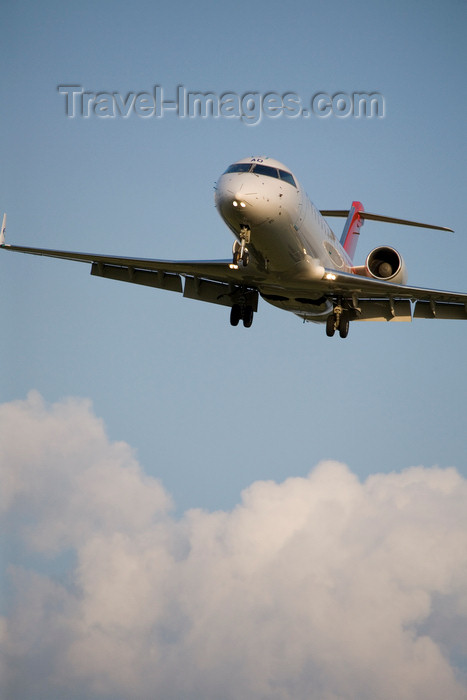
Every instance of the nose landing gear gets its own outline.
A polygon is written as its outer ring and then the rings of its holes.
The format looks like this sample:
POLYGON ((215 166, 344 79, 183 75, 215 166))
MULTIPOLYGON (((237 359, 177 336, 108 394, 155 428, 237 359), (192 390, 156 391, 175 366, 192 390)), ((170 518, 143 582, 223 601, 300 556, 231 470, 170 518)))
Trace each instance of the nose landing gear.
POLYGON ((233 250, 233 264, 238 265, 240 260, 245 268, 248 264, 249 258, 248 248, 247 250, 246 244, 250 242, 250 237, 251 231, 249 226, 243 225, 240 230, 239 236, 240 242, 236 240, 233 245, 232 252, 233 250))
POLYGON ((239 248, 235 248, 233 252, 233 264, 238 266, 240 260, 245 268, 249 264, 249 255, 247 247, 242 247, 237 241, 236 243, 239 248))

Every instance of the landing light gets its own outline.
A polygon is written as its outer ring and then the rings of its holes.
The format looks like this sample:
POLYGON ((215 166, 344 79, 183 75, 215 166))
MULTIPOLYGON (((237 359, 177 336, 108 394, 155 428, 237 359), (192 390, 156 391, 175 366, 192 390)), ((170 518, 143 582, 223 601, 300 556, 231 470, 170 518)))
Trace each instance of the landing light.
POLYGON ((237 207, 238 206, 238 202, 236 200, 232 200, 234 201, 232 202, 234 207, 237 207))
POLYGON ((239 269, 238 268, 238 265, 231 263, 233 264, 229 264, 229 268, 235 270, 239 269))
POLYGON ((241 207, 245 208, 246 206, 245 202, 241 201, 240 204, 241 207))
POLYGON ((336 275, 331 273, 327 273, 325 276, 326 281, 327 280, 331 280, 332 281, 336 280, 336 275))

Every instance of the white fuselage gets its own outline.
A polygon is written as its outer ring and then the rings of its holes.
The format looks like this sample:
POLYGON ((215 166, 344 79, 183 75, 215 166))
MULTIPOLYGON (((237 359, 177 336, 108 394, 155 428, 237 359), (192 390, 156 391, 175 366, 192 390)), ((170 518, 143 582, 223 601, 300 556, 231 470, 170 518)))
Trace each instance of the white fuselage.
MULTIPOLYGON (((308 197, 298 181, 285 166, 273 158, 253 157, 243 159, 230 166, 217 182, 215 198, 216 206, 221 216, 239 241, 242 236, 241 231, 248 230, 247 247, 257 266, 266 273, 263 297, 273 305, 292 311, 307 320, 322 320, 330 312, 330 304, 326 301, 314 304, 312 298, 303 303, 291 298, 283 299, 273 293, 268 294, 268 286, 273 291, 275 281, 286 282, 293 288, 294 281, 302 285, 304 280, 309 280, 312 291, 314 281, 321 280, 325 267, 347 272, 351 270, 352 262, 323 217, 308 197)), ((316 301, 319 301, 320 294, 317 288, 316 301)))

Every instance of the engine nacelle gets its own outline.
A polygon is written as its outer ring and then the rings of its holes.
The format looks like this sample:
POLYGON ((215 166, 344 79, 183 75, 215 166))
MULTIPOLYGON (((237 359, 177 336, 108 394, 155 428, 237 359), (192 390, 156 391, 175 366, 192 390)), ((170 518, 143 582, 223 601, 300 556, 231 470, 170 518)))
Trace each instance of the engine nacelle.
POLYGON ((381 246, 371 251, 366 260, 364 267, 367 276, 384 281, 401 284, 406 284, 407 280, 407 272, 404 260, 400 254, 394 249, 388 246, 381 246))

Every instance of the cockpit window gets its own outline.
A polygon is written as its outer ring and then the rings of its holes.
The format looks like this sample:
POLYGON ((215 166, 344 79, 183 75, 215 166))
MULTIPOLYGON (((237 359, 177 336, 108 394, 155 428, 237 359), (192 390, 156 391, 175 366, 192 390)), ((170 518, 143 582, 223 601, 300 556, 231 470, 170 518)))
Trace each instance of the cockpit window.
POLYGON ((237 164, 230 165, 226 170, 224 174, 230 173, 243 172, 247 172, 251 169, 251 164, 249 163, 235 163, 237 164))
POLYGON ((292 175, 292 174, 286 171, 279 169, 279 173, 280 179, 285 181, 292 185, 292 186, 296 187, 296 184, 292 175))
POLYGON ((278 174, 277 169, 269 166, 259 164, 255 164, 254 167, 253 172, 258 175, 264 175, 272 177, 278 178, 278 174))
POLYGON ((296 184, 293 177, 289 172, 269 166, 256 163, 235 163, 227 168, 224 174, 231 173, 238 173, 253 172, 258 175, 263 175, 280 179, 296 187, 296 184))

